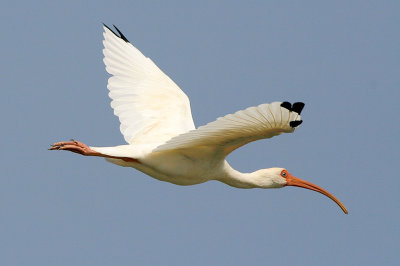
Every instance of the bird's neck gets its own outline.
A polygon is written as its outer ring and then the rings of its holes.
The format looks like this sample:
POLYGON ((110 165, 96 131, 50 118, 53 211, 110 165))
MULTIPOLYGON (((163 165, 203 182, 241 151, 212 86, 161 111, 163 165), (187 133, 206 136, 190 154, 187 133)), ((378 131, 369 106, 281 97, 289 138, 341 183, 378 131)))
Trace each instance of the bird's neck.
POLYGON ((224 174, 219 178, 218 179, 219 181, 224 183, 233 187, 242 188, 255 188, 260 186, 256 184, 256 180, 254 177, 254 173, 242 173, 234 169, 225 161, 224 170, 224 174))

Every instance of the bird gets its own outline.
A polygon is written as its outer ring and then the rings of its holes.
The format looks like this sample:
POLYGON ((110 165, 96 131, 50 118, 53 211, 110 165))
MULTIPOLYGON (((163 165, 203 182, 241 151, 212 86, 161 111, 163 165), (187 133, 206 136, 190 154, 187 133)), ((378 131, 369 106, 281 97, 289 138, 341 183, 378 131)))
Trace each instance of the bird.
POLYGON ((326 190, 309 182, 291 175, 287 169, 278 167, 258 170, 250 173, 242 173, 231 167, 225 158, 232 152, 247 143, 262 139, 267 139, 285 133, 293 133, 302 122, 300 114, 305 104, 301 102, 291 103, 287 101, 267 103, 245 109, 219 118, 212 122, 196 128, 193 121, 189 99, 176 83, 165 74, 152 60, 141 53, 135 46, 131 44, 121 31, 113 24, 115 31, 103 23, 103 51, 106 70, 110 75, 107 86, 111 100, 111 106, 120 123, 120 130, 127 144, 111 147, 92 147, 74 139, 53 143, 48 150, 66 150, 86 156, 104 157, 108 161, 120 166, 134 168, 156 179, 183 186, 194 185, 213 180, 219 181, 233 187, 245 189, 256 188, 282 188, 288 186, 295 186, 319 192, 332 200, 348 215, 348 210, 339 200, 326 190))

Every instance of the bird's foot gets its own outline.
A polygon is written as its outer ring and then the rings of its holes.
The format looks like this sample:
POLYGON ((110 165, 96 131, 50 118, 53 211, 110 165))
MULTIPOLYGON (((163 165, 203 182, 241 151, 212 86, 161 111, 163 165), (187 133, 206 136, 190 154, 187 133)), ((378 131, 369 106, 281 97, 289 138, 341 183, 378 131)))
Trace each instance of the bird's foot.
POLYGON ((96 156, 98 153, 89 148, 86 144, 83 143, 73 139, 70 140, 72 141, 61 142, 57 142, 51 145, 52 146, 48 149, 51 150, 67 150, 76 153, 86 156, 96 156))

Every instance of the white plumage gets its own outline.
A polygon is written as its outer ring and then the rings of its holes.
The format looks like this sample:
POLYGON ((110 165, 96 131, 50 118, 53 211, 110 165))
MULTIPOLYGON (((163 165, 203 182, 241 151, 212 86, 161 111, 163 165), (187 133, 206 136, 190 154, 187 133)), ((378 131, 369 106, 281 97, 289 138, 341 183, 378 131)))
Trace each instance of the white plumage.
POLYGON ((114 147, 90 147, 78 141, 57 142, 52 145, 51 150, 67 150, 88 156, 100 156, 117 165, 135 168, 157 179, 180 185, 193 185, 212 180, 217 180, 238 188, 279 188, 289 185, 302 187, 322 193, 333 200, 347 213, 345 206, 327 191, 313 184, 290 175, 285 168, 262 169, 251 173, 241 173, 233 169, 225 159, 230 152, 252 141, 269 138, 285 133, 292 133, 302 121, 300 115, 304 103, 275 102, 245 109, 219 118, 215 121, 195 129, 191 113, 189 98, 181 89, 148 58, 135 48, 117 28, 118 35, 104 25, 104 61, 107 72, 112 75, 108 81, 109 96, 112 100, 111 106, 121 122, 120 130, 128 144, 114 147))
POLYGON ((140 143, 154 148, 175 136, 188 131, 194 129, 194 125, 191 113, 189 100, 185 93, 148 58, 131 44, 118 37, 110 30, 104 26, 104 47, 103 54, 107 72, 114 76, 109 78, 108 83, 109 95, 112 100, 111 105, 114 110, 114 114, 118 116, 121 123, 120 129, 126 141, 131 144, 140 143))
POLYGON ((156 148, 155 151, 171 150, 178 149, 195 149, 198 147, 207 146, 222 150, 225 156, 237 148, 250 142, 260 139, 270 138, 278 135, 282 133, 291 133, 296 129, 288 124, 292 121, 300 121, 301 117, 298 113, 289 111, 288 109, 281 107, 282 102, 275 102, 271 104, 263 104, 256 107, 251 107, 219 118, 215 121, 191 131, 177 136, 169 140, 164 144, 156 148))

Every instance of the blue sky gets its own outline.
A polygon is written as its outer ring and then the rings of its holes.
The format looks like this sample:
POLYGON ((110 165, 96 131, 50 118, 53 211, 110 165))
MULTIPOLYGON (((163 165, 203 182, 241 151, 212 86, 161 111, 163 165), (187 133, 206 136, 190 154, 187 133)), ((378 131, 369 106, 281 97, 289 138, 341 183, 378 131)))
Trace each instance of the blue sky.
POLYGON ((0 236, 0 265, 322 265, 396 265, 400 237, 399 192, 399 125, 400 47, 398 1, 250 1, 202 1, 197 3, 186 1, 132 1, 42 2, 6 1, 0 10, 2 30, 0 51, 1 93, 1 121, 0 236), (239 190, 214 181, 187 188, 154 180, 133 169, 118 167, 98 158, 86 158, 71 153, 46 151, 52 142, 74 138, 93 146, 110 146, 124 144, 117 117, 112 114, 106 87, 107 77, 102 60, 102 23, 117 25, 130 41, 149 57, 181 87, 190 98, 195 125, 199 126, 226 114, 251 106, 276 101, 302 101, 307 104, 302 114, 304 123, 293 133, 249 144, 231 154, 227 159, 233 167, 244 172, 276 166, 287 168, 292 174, 326 188, 346 205, 350 215, 344 215, 332 201, 317 193, 298 188, 239 190))

